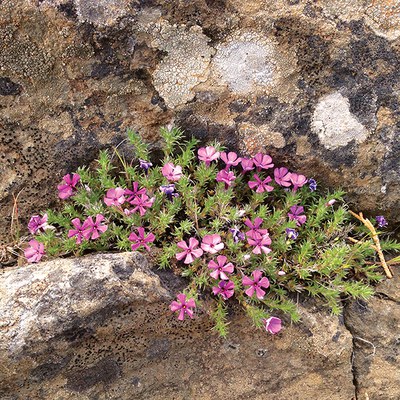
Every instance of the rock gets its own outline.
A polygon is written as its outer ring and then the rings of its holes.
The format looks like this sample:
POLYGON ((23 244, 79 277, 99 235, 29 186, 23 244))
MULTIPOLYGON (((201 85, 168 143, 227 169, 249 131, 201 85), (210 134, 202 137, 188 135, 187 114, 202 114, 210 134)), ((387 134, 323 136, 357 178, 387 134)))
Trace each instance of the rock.
POLYGON ((368 302, 357 301, 353 303, 346 309, 345 318, 346 324, 353 336, 354 346, 353 367, 358 398, 362 400, 366 399, 373 400, 377 399, 396 400, 400 398, 400 372, 398 367, 400 360, 400 312, 399 291, 400 277, 397 273, 393 279, 385 281, 377 286, 377 294, 368 302))
POLYGON ((0 241, 8 243, 14 200, 18 194, 18 208, 21 226, 25 226, 31 215, 39 213, 57 200, 56 186, 64 175, 96 159, 99 149, 118 146, 121 153, 131 154, 124 141, 127 126, 137 130, 152 144, 157 144, 159 128, 173 122, 205 142, 215 139, 249 156, 261 150, 272 154, 276 165, 286 165, 320 181, 324 186, 346 188, 352 209, 376 215, 383 214, 393 223, 400 221, 399 111, 398 88, 400 84, 399 2, 394 0, 326 0, 315 2, 304 0, 214 0, 172 1, 150 0, 5 0, 0 3, 0 15, 4 16, 0 29, 0 177, 0 241))
POLYGON ((100 254, 74 259, 60 259, 38 264, 6 269, 0 276, 0 311, 2 318, 0 333, 1 398, 19 400, 31 398, 62 399, 116 399, 120 400, 211 399, 263 399, 272 397, 284 400, 325 399, 337 400, 350 399, 354 394, 351 367, 352 338, 340 319, 320 311, 317 304, 309 301, 300 305, 303 322, 298 325, 285 324, 284 329, 276 336, 252 328, 249 320, 233 306, 229 335, 226 340, 220 339, 211 329, 211 323, 207 313, 209 301, 204 302, 202 311, 197 312, 194 320, 179 322, 169 309, 169 304, 185 282, 163 270, 158 275, 151 271, 145 257, 136 253, 118 254, 100 254))

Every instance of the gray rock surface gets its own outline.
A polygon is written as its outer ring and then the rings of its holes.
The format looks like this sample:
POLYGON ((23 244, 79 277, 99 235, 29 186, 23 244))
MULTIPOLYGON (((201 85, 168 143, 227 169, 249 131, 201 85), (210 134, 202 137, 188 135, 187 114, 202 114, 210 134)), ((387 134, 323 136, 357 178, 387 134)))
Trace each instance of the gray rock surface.
POLYGON ((0 218, 0 239, 7 243, 14 197, 18 195, 19 216, 23 225, 31 215, 41 211, 57 199, 56 186, 63 175, 96 158, 99 149, 118 145, 124 139, 127 126, 140 131, 147 140, 157 144, 159 127, 173 122, 204 141, 216 138, 232 148, 250 155, 262 149, 274 156, 276 164, 285 164, 332 187, 339 185, 347 190, 354 209, 385 214, 393 223, 400 220, 400 151, 399 118, 400 8, 398 0, 326 0, 315 2, 307 0, 174 0, 170 1, 152 0, 5 0, 0 3, 0 218))
POLYGON ((2 316, 0 331, 0 398, 9 400, 44 399, 68 399, 169 400, 208 399, 231 400, 277 398, 284 400, 308 399, 333 400, 350 399, 354 394, 353 378, 351 367, 352 337, 340 319, 328 315, 311 302, 300 305, 303 322, 296 326, 285 323, 283 331, 275 336, 254 329, 240 311, 232 309, 230 334, 227 340, 220 339, 212 330, 208 315, 209 303, 205 300, 202 312, 197 312, 195 320, 179 322, 167 307, 183 282, 169 272, 153 273, 145 258, 137 253, 117 254, 102 254, 74 259, 60 259, 38 264, 4 270, 0 276, 0 312, 2 316))

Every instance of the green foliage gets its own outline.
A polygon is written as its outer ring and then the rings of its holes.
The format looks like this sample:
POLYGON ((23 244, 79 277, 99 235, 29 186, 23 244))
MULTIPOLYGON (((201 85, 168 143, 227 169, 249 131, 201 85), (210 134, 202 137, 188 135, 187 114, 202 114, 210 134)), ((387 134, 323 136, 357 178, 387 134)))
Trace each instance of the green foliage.
MULTIPOLYGON (((96 168, 79 167, 80 182, 73 196, 65 201, 60 211, 48 210, 48 222, 53 228, 40 233, 35 237, 45 245, 47 256, 82 254, 92 251, 116 250, 129 251, 132 245, 129 235, 140 227, 144 227, 146 234, 153 233, 156 240, 148 246, 156 246, 155 258, 160 269, 170 268, 188 279, 188 287, 185 293, 197 299, 200 292, 205 292, 215 300, 210 313, 218 333, 224 337, 228 334, 227 313, 232 299, 237 299, 255 325, 260 328, 271 313, 286 314, 295 322, 301 319, 292 297, 302 293, 321 298, 334 315, 342 311, 342 300, 348 298, 367 298, 373 294, 372 284, 383 279, 370 235, 357 220, 352 219, 343 200, 344 192, 339 190, 327 194, 320 190, 312 193, 306 185, 296 191, 285 190, 273 182, 274 191, 258 193, 248 187, 254 173, 242 174, 240 167, 233 168, 236 178, 233 185, 227 188, 224 183, 216 181, 217 173, 225 166, 216 160, 209 165, 198 161, 196 147, 198 143, 193 137, 186 141, 180 128, 161 129, 163 159, 147 171, 139 167, 139 159, 148 161, 151 155, 148 146, 137 133, 128 129, 128 139, 133 147, 134 159, 126 160, 116 151, 100 151, 96 168), (211 278, 208 263, 219 255, 206 254, 186 265, 175 256, 183 250, 177 244, 194 236, 200 243, 205 235, 219 234, 225 247, 219 254, 225 255, 236 268, 229 278, 234 284, 234 293, 229 301, 211 294, 212 288, 218 286, 218 280, 211 278), (121 188, 133 190, 133 182, 138 182, 138 189, 145 189, 150 204, 141 215, 128 196, 122 206, 105 206, 104 197, 109 189, 121 188), (78 217, 83 222, 89 217, 95 218, 99 214, 103 215, 108 229, 95 240, 84 240, 78 245, 75 237, 68 238, 68 232, 73 228, 71 220, 78 217), (262 219, 261 229, 266 229, 271 240, 270 252, 256 251, 248 239, 236 241, 230 229, 237 229, 243 234, 249 230, 245 222, 253 222, 257 217, 262 219), (250 276, 257 269, 271 282, 263 298, 249 297, 243 292, 247 289, 242 283, 243 276, 250 276), (174 183, 176 196, 167 196, 160 188, 171 183, 162 175, 161 168, 167 162, 182 167, 182 177, 174 183), (303 206, 307 221, 301 225, 287 216, 294 204, 303 206), (286 229, 294 229, 299 234, 296 240, 287 238, 286 229), (331 200, 337 200, 333 206, 326 204, 331 200), (349 241, 350 236, 356 243, 349 241)), ((385 237, 381 242, 382 251, 400 252, 400 243, 385 237)), ((271 175, 270 170, 257 171, 262 180, 271 175)), ((217 143, 213 143, 218 152, 224 149, 217 143)), ((147 251, 142 244, 137 251, 147 251)))

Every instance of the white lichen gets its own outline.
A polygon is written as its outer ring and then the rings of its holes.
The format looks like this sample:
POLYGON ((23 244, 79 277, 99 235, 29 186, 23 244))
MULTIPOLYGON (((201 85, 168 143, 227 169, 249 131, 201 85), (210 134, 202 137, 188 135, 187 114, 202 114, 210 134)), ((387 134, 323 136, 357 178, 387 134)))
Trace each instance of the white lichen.
POLYGON ((366 139, 368 133, 366 129, 356 118, 350 111, 350 105, 348 99, 338 92, 335 92, 321 98, 318 103, 313 114, 311 125, 313 131, 317 134, 322 145, 326 148, 330 150, 345 146, 354 140, 355 142, 360 143, 366 139))

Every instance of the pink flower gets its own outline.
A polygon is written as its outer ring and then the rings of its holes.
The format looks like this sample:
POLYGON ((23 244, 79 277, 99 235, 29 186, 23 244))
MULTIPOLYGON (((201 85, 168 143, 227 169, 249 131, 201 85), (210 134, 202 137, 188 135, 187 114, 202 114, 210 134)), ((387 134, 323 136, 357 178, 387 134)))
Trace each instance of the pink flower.
POLYGON ((334 203, 336 203, 336 200, 334 199, 329 200, 326 204, 325 202, 325 205, 326 207, 333 206, 334 203))
POLYGON ((290 174, 287 168, 283 167, 279 168, 275 168, 274 171, 274 176, 275 182, 279 185, 284 187, 288 187, 291 186, 290 174))
POLYGON ((263 320, 265 329, 269 332, 269 333, 274 334, 278 333, 281 329, 282 328, 280 319, 276 317, 271 317, 267 319, 265 319, 263 320))
POLYGON ((217 173, 216 180, 219 182, 224 182, 225 184, 225 189, 226 189, 231 186, 233 182, 236 178, 233 172, 231 171, 222 170, 217 173))
POLYGON ((39 231, 44 231, 48 226, 47 222, 48 218, 47 214, 44 214, 42 218, 38 215, 33 215, 30 219, 28 224, 28 228, 31 233, 34 234, 39 231))
POLYGON ((259 229, 263 222, 263 219, 259 217, 256 217, 254 221, 254 225, 250 220, 251 219, 246 219, 245 224, 246 226, 250 228, 250 230, 246 232, 246 236, 247 236, 253 239, 257 238, 261 238, 263 236, 268 234, 268 230, 266 229, 259 229))
POLYGON ((266 192, 264 191, 270 192, 274 189, 273 187, 268 185, 268 183, 272 181, 272 178, 268 176, 265 180, 261 180, 257 174, 252 175, 254 176, 255 181, 250 181, 248 182, 248 186, 252 189, 257 188, 255 192, 260 193, 266 192))
POLYGON ((219 294, 225 300, 233 296, 234 292, 234 282, 230 281, 225 281, 223 280, 219 282, 218 287, 212 287, 212 290, 214 295, 218 295, 219 294))
POLYGON ((96 217, 95 222, 94 222, 92 217, 88 217, 84 223, 84 224, 87 228, 84 230, 83 235, 86 239, 90 239, 94 240, 98 238, 103 233, 108 229, 108 226, 106 225, 101 224, 102 222, 105 218, 102 214, 97 214, 96 217))
POLYGON ((138 196, 146 193, 146 189, 144 188, 139 189, 139 183, 137 182, 133 182, 132 185, 133 186, 133 190, 127 189, 124 190, 124 195, 126 195, 126 201, 130 202, 138 196))
POLYGON ((170 181, 178 181, 182 176, 182 167, 180 166, 176 166, 175 167, 173 163, 166 163, 163 167, 161 171, 163 176, 167 178, 170 181))
POLYGON ((201 248, 206 252, 211 253, 209 254, 214 254, 223 249, 225 245, 221 242, 221 238, 220 235, 216 234, 211 234, 213 235, 208 235, 204 236, 204 237, 201 244, 201 248))
POLYGON ((267 254, 271 252, 271 249, 268 247, 271 243, 272 242, 270 237, 268 233, 260 237, 259 235, 253 235, 252 237, 248 237, 247 239, 249 244, 255 248, 251 251, 255 254, 260 254, 262 253, 267 254))
POLYGON ((146 212, 146 208, 150 208, 153 204, 155 200, 155 198, 149 198, 146 194, 142 194, 132 199, 131 204, 135 206, 131 211, 135 213, 138 209, 141 216, 144 216, 146 212))
POLYGON ((307 181, 307 178, 303 175, 298 174, 294 173, 290 173, 290 179, 294 187, 293 186, 293 191, 296 192, 298 188, 303 186, 307 181))
POLYGON ((211 260, 208 265, 209 269, 213 270, 210 274, 211 277, 215 279, 227 280, 229 279, 226 273, 232 273, 234 269, 234 265, 230 262, 226 264, 227 261, 227 257, 221 255, 217 257, 217 264, 215 261, 211 260))
POLYGON ((69 174, 68 174, 63 177, 64 184, 59 185, 57 186, 59 193, 59 198, 64 199, 66 199, 72 196, 76 193, 76 186, 80 179, 80 175, 75 173, 71 175, 69 174))
POLYGON ((179 302, 175 301, 172 302, 170 306, 171 311, 176 312, 174 311, 179 311, 179 313, 178 320, 183 321, 186 314, 192 319, 193 319, 193 308, 197 308, 195 302, 193 298, 189 299, 186 302, 186 295, 181 293, 177 295, 177 298, 179 302))
POLYGON ((137 230, 138 234, 132 232, 129 236, 128 240, 134 243, 131 246, 132 250, 134 251, 140 247, 142 246, 148 251, 150 251, 150 248, 147 243, 151 243, 155 241, 155 236, 153 233, 149 233, 146 237, 145 232, 145 231, 143 227, 138 227, 137 230))
POLYGON ((212 146, 206 146, 208 147, 203 147, 198 150, 198 157, 200 160, 205 162, 206 166, 209 166, 212 160, 213 161, 219 159, 220 153, 212 146))
POLYGON ((123 204, 126 200, 124 196, 125 190, 121 188, 117 187, 118 188, 113 188, 108 190, 105 197, 104 196, 104 201, 107 206, 116 206, 118 207, 123 204))
POLYGON ((253 280, 245 275, 242 279, 242 285, 250 287, 244 292, 250 297, 252 297, 255 291, 258 299, 261 300, 264 298, 265 292, 262 288, 267 288, 271 285, 267 277, 262 277, 262 271, 256 270, 251 273, 253 280))
POLYGON ((82 224, 79 218, 74 218, 71 222, 75 229, 73 229, 69 230, 68 234, 68 238, 70 238, 76 236, 76 242, 77 244, 81 244, 83 238, 88 240, 90 237, 90 232, 88 231, 89 225, 88 219, 82 224))
POLYGON ((39 262, 44 254, 45 254, 44 245, 36 240, 30 240, 29 243, 29 247, 28 247, 24 250, 24 254, 29 264, 30 263, 34 263, 39 262))
POLYGON ((241 165, 244 172, 250 171, 254 169, 254 163, 252 159, 244 158, 242 158, 241 161, 241 165))
POLYGON ((185 241, 181 241, 177 243, 178 247, 184 250, 184 251, 176 254, 176 258, 179 260, 186 259, 183 261, 185 264, 189 264, 194 261, 194 259, 202 256, 203 252, 204 251, 200 248, 195 248, 199 245, 199 241, 196 238, 192 237, 189 240, 189 245, 187 245, 185 241))
POLYGON ((236 166, 241 162, 241 158, 234 152, 228 152, 230 153, 222 152, 221 151, 220 157, 222 160, 226 165, 225 170, 227 170, 232 166, 236 166))
POLYGON ((306 215, 300 215, 304 212, 304 208, 301 206, 293 205, 295 206, 290 207, 290 213, 288 213, 288 215, 290 220, 296 220, 296 225, 299 226, 300 226, 305 223, 307 218, 306 215))
POLYGON ((261 153, 257 153, 256 156, 253 157, 254 164, 256 165, 258 171, 260 171, 262 169, 268 169, 273 167, 275 165, 272 163, 272 159, 269 155, 265 155, 261 153))

